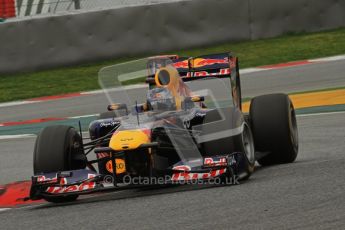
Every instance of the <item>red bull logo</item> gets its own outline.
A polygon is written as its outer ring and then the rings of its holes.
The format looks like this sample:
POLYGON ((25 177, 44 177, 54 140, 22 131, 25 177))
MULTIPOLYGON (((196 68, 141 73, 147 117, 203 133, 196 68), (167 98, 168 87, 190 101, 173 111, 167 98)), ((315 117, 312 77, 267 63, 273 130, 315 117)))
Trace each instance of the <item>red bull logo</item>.
POLYGON ((59 187, 48 187, 46 190, 47 193, 57 194, 62 193, 76 192, 81 191, 94 189, 96 187, 96 183, 94 182, 84 182, 78 185, 75 185, 59 187))
POLYGON ((209 171, 211 172, 201 173, 192 173, 187 171, 181 172, 177 172, 173 173, 171 180, 175 182, 180 181, 186 181, 199 180, 203 180, 217 177, 225 173, 227 169, 225 168, 222 169, 214 170, 209 171))
POLYGON ((186 61, 177 62, 172 65, 176 68, 189 68, 188 61, 189 60, 184 60, 186 61))
POLYGON ((204 66, 212 65, 217 64, 229 64, 229 60, 227 59, 206 59, 198 58, 193 61, 193 67, 196 68, 204 66))

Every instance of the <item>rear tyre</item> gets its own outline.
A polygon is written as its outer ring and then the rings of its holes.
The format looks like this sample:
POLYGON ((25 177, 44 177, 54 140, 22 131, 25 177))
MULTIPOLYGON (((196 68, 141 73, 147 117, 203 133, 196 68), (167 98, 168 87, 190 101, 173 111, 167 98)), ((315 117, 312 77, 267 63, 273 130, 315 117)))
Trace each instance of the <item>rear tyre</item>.
MULTIPOLYGON (((33 168, 34 174, 47 173, 70 170, 82 169, 86 167, 86 157, 84 154, 82 144, 82 140, 78 132, 73 127, 57 125, 59 126, 50 126, 43 129, 37 137, 34 150, 33 168)), ((45 199, 50 202, 58 202, 56 203, 72 201, 77 199, 78 195, 63 195, 65 196, 53 197, 46 197, 45 199)))
POLYGON ((298 133, 295 112, 292 102, 286 94, 271 94, 257 97, 251 100, 250 113, 250 117, 253 134, 255 142, 255 147, 257 151, 264 152, 271 152, 267 155, 257 161, 264 166, 268 165, 288 163, 295 161, 298 153, 298 133))

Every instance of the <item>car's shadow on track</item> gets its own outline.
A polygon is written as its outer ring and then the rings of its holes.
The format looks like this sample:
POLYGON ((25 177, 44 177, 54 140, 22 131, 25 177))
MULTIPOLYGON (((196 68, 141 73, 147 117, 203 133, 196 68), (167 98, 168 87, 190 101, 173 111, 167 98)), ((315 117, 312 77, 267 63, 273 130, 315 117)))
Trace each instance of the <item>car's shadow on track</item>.
MULTIPOLYGON (((148 186, 146 187, 121 190, 105 193, 96 193, 92 195, 87 195, 81 196, 78 200, 73 202, 59 203, 48 203, 37 206, 31 208, 34 209, 42 209, 77 205, 94 203, 101 202, 120 200, 124 199, 135 198, 160 195, 173 193, 194 191, 197 190, 213 189, 222 188, 241 186, 248 183, 255 181, 255 177, 252 177, 248 180, 244 181, 240 181, 240 184, 232 184, 228 185, 218 184, 197 184, 175 185, 164 185, 148 186)), ((255 174, 267 167, 255 166, 255 174)))
MULTIPOLYGON (((125 199, 142 197, 159 195, 172 193, 193 191, 196 190, 213 189, 230 187, 241 186, 239 185, 219 185, 211 184, 213 185, 205 184, 200 185, 175 185, 153 186, 145 187, 138 189, 130 189, 115 191, 107 193, 102 193, 91 195, 80 196, 80 197, 77 201, 64 203, 55 204, 53 203, 49 203, 33 207, 31 209, 40 209, 53 208, 57 207, 78 205, 85 204, 100 202, 112 201, 125 199)), ((241 184, 247 183, 247 181, 242 181, 241 184)))

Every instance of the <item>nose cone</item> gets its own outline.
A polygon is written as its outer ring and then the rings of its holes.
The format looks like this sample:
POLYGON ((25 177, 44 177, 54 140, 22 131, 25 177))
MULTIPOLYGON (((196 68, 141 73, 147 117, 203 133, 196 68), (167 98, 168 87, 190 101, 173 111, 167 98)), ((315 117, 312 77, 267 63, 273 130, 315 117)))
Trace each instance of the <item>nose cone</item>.
POLYGON ((137 149, 140 145, 145 144, 150 142, 150 138, 149 137, 146 133, 141 130, 125 130, 123 131, 119 131, 115 133, 114 134, 111 139, 109 145, 109 147, 116 151, 129 150, 137 149))

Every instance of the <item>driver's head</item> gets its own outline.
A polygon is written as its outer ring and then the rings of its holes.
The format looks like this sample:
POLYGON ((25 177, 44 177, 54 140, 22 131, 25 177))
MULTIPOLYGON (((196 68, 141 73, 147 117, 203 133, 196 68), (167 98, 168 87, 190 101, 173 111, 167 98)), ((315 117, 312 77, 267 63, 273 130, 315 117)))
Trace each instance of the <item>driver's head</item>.
POLYGON ((155 82, 157 87, 160 88, 164 88, 168 90, 174 99, 176 109, 179 110, 182 108, 182 101, 183 103, 185 97, 189 97, 191 94, 191 92, 187 85, 184 83, 180 77, 179 73, 176 68, 171 65, 170 65, 163 67, 158 70, 155 75, 155 82))
POLYGON ((170 66, 163 67, 158 70, 155 75, 155 80, 156 86, 161 87, 165 87, 169 89, 170 90, 174 90, 174 88, 178 87, 179 81, 180 79, 178 71, 173 66, 169 65, 170 66))
POLYGON ((171 93, 167 88, 162 87, 158 87, 148 91, 147 99, 148 105, 152 111, 156 112, 160 112, 176 110, 176 104, 175 99, 171 93))

